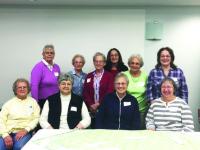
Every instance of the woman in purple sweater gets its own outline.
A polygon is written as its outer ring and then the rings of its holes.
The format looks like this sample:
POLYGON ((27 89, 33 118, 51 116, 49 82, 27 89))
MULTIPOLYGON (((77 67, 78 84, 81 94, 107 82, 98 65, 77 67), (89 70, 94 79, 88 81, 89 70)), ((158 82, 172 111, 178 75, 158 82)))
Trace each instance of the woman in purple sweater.
POLYGON ((42 111, 42 109, 44 104, 47 97, 56 93, 59 91, 58 84, 58 79, 57 79, 60 73, 60 67, 56 64, 53 61, 55 55, 54 46, 52 45, 45 45, 43 49, 43 54, 42 52, 43 57, 42 61, 36 64, 32 70, 31 75, 31 93, 32 97, 36 99, 42 111))

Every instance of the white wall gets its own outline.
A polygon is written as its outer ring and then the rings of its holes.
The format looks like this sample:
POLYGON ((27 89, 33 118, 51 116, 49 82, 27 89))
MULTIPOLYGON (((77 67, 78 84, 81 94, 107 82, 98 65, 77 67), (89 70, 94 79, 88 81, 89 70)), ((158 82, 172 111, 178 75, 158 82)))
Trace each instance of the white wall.
POLYGON ((192 110, 194 118, 195 124, 195 129, 198 130, 200 129, 197 116, 197 109, 200 108, 200 77, 199 79, 200 73, 200 52, 199 54, 200 46, 200 41, 199 43, 200 35, 200 9, 197 7, 190 7, 192 8, 186 7, 181 8, 165 7, 158 8, 146 8, 146 22, 157 20, 163 23, 164 27, 163 38, 161 41, 151 41, 145 40, 145 52, 144 50, 145 57, 145 67, 147 71, 154 67, 156 63, 156 55, 158 50, 162 47, 167 46, 171 47, 174 51, 175 55, 175 64, 179 67, 183 69, 185 75, 189 90, 189 104, 192 110))
POLYGON ((83 54, 86 58, 86 64, 84 68, 86 72, 93 70, 92 58, 95 52, 100 51, 106 54, 109 49, 115 47, 120 49, 125 60, 126 63, 128 56, 135 52, 143 54, 144 46, 144 35, 145 11, 141 9, 123 9, 115 8, 117 9, 91 8, 61 8, 63 9, 53 8, 0 8, 0 35, 1 47, 0 64, 2 64, 2 68, 0 82, 0 103, 1 105, 6 101, 11 98, 13 94, 11 88, 13 81, 18 77, 30 78, 30 73, 32 68, 36 63, 41 60, 41 54, 43 46, 48 43, 55 44, 56 54, 55 62, 59 64, 63 72, 67 72, 72 68, 71 61, 73 55, 77 53, 83 54))
POLYGON ((55 9, 51 8, 47 9, 37 8, 0 8, 0 34, 1 48, 0 63, 2 67, 0 78, 0 106, 12 96, 11 87, 14 80, 18 77, 24 77, 29 78, 31 69, 35 63, 41 59, 41 50, 46 43, 51 43, 55 45, 56 49, 56 57, 55 61, 60 65, 63 71, 68 71, 71 67, 71 58, 76 53, 82 53, 86 58, 86 65, 84 69, 87 73, 92 70, 92 56, 96 51, 100 51, 106 53, 106 51, 113 47, 118 47, 121 51, 125 62, 127 62, 127 58, 133 53, 139 53, 144 56, 145 69, 148 73, 156 63, 156 54, 159 48, 166 46, 170 46, 174 51, 176 56, 175 63, 184 70, 189 89, 189 104, 193 112, 195 124, 195 128, 199 130, 199 124, 197 120, 197 110, 200 106, 199 97, 200 99, 200 77, 199 66, 200 62, 199 55, 200 44, 199 40, 200 30, 200 9, 197 7, 157 7, 143 8, 139 8, 90 8, 69 8, 55 9), (155 19, 162 22, 164 26, 164 35, 162 41, 149 41, 144 39, 144 30, 145 22, 151 21, 155 19))

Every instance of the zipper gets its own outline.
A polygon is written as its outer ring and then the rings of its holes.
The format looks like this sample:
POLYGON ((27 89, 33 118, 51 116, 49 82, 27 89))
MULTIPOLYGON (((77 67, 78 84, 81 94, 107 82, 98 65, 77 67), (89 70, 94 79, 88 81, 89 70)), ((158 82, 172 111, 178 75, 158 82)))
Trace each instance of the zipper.
POLYGON ((119 122, 118 131, 120 128, 120 123, 121 119, 120 121, 121 115, 121 101, 120 99, 119 108, 119 120, 118 118, 119 122))

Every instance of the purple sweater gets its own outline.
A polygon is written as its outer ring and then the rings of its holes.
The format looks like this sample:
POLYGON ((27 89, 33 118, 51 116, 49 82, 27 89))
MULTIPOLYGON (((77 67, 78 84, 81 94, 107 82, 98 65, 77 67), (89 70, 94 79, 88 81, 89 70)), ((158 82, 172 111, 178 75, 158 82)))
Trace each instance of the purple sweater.
POLYGON ((60 67, 56 64, 53 65, 53 69, 51 72, 48 67, 42 61, 38 63, 37 63, 32 70, 31 75, 31 93, 32 97, 36 99, 37 101, 41 99, 46 99, 47 97, 56 93, 59 91, 58 84, 58 76, 60 73, 60 67))

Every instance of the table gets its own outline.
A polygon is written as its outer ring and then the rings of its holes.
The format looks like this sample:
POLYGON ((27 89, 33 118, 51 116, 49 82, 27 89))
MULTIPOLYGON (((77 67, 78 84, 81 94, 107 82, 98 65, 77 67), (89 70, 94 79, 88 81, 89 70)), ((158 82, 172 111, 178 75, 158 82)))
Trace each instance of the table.
POLYGON ((155 131, 141 130, 137 131, 117 130, 93 130, 89 129, 81 130, 60 130, 46 129, 42 129, 37 132, 33 137, 21 150, 131 150, 129 149, 136 150, 200 150, 200 132, 181 132, 159 131, 155 131))

